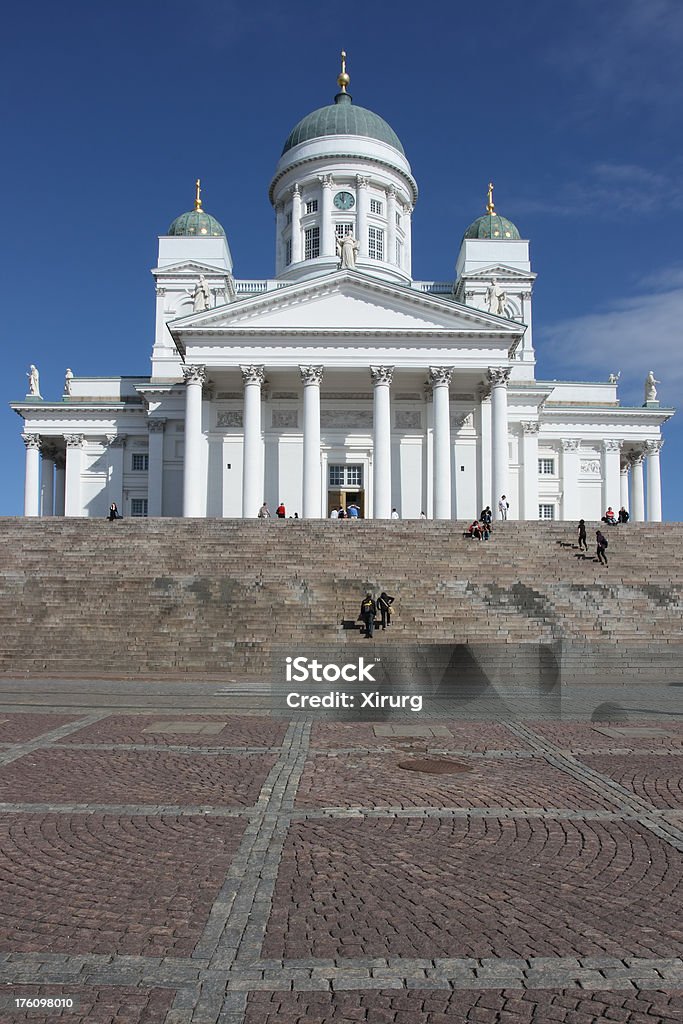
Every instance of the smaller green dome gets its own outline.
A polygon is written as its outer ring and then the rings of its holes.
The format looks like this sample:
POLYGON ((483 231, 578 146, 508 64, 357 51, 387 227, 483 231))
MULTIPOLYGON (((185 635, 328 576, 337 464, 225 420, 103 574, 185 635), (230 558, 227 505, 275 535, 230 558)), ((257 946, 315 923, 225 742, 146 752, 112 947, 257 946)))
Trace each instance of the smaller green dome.
POLYGON ((168 230, 168 236, 225 236, 224 228, 215 218, 202 210, 198 209, 184 213, 174 219, 168 230))
POLYGON ((496 213, 488 213, 476 219, 466 230, 463 237, 471 239, 520 239, 520 234, 518 228, 506 218, 496 213))

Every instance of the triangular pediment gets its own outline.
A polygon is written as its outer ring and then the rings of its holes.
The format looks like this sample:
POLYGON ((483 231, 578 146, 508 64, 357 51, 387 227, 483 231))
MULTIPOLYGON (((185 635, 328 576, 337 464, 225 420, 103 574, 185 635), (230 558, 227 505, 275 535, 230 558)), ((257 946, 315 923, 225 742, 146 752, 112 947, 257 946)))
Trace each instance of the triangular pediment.
POLYGON ((417 332, 520 335, 520 326, 497 316, 460 304, 454 300, 391 284, 352 271, 337 271, 311 281, 284 286, 267 293, 248 297, 217 308, 176 320, 168 325, 173 335, 180 338, 204 333, 254 331, 283 333, 332 332, 345 333, 383 332, 396 334, 417 332))
POLYGON ((207 276, 219 276, 225 278, 228 272, 224 269, 195 260, 187 260, 166 265, 162 267, 157 267, 152 270, 152 274, 156 277, 161 276, 187 276, 196 277, 200 274, 207 276))
POLYGON ((500 263, 496 263, 461 275, 461 280, 474 281, 480 280, 489 282, 493 277, 500 281, 517 281, 526 283, 536 278, 536 274, 529 272, 523 272, 516 268, 500 263))

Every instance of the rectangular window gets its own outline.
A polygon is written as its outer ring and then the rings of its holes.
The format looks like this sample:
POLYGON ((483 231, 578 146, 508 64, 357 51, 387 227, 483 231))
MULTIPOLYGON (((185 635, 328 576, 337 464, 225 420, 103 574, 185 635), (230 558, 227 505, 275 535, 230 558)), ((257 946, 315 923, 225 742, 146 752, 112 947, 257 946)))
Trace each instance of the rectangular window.
POLYGON ((291 225, 292 221, 292 213, 293 212, 289 211, 286 216, 286 224, 287 226, 291 225))
POLYGON ((338 238, 343 238, 353 232, 353 224, 344 222, 345 223, 337 223, 335 226, 335 233, 338 238))
POLYGON ((362 465, 329 465, 329 485, 332 487, 358 487, 362 486, 363 474, 363 469, 362 465))
POLYGON ((380 260, 384 260, 384 233, 382 229, 370 227, 368 238, 368 254, 371 259, 380 260))
POLYGON ((555 460, 552 458, 538 458, 538 471, 539 475, 554 475, 555 471, 555 460))
POLYGON ((133 498, 131 501, 131 517, 148 517, 148 498, 133 498))
POLYGON ((148 471, 149 467, 149 458, 148 454, 133 453, 132 456, 132 471, 148 471))
POLYGON ((309 260, 318 258, 320 254, 320 231, 319 227, 313 227, 305 230, 304 260, 309 260))
POLYGON ((383 211, 383 206, 382 202, 376 199, 370 199, 370 214, 382 215, 383 211))
POLYGON ((305 210, 306 214, 312 214, 318 212, 318 200, 308 200, 305 205, 305 210))
POLYGON ((402 267, 402 253, 403 247, 401 242, 397 240, 396 243, 396 264, 399 268, 402 267))
POLYGON ((400 228, 401 218, 400 213, 396 212, 395 216, 396 226, 400 228))
POLYGON ((285 243, 285 261, 286 265, 291 264, 292 260, 292 240, 288 239, 285 243))
POLYGON ((550 521, 555 519, 555 504, 539 504, 539 520, 550 521))

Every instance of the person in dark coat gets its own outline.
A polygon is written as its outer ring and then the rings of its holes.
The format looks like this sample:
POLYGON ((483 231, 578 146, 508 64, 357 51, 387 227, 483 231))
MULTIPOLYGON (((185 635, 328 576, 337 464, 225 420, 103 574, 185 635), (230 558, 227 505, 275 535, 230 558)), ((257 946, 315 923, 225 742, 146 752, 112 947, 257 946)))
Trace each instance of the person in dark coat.
POLYGON ((579 523, 578 530, 578 542, 579 550, 588 551, 587 540, 587 534, 585 522, 582 518, 579 523))
POLYGON ((381 627, 384 631, 391 622, 391 612, 390 608, 394 601, 394 597, 390 596, 384 591, 380 595, 377 602, 377 608, 381 615, 381 627))
POLYGON ((113 521, 117 519, 121 519, 123 518, 119 512, 116 503, 112 502, 109 509, 108 515, 107 517, 109 521, 113 521))
POLYGON ((374 631, 374 623, 377 607, 371 593, 369 591, 361 603, 359 618, 365 625, 365 637, 372 638, 374 631))
POLYGON ((608 565, 606 554, 606 551, 608 544, 607 540, 599 529, 596 532, 596 550, 598 561, 606 566, 608 565))

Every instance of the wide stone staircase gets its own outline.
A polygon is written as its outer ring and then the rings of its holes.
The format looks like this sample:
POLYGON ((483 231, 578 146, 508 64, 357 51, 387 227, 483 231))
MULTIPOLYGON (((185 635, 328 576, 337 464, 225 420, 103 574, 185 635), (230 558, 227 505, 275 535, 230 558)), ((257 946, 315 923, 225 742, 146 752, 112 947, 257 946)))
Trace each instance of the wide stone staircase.
POLYGON ((346 646, 351 654, 365 650, 356 619, 364 592, 385 590, 396 598, 392 628, 375 634, 373 651, 410 645, 501 645, 548 645, 563 652, 563 669, 579 679, 609 671, 642 678, 683 675, 683 524, 632 524, 607 528, 609 569, 577 552, 574 523, 496 523, 490 542, 463 538, 465 524, 424 521, 279 521, 128 519, 112 523, 97 520, 8 518, 0 520, 0 674, 13 677, 170 678, 255 678, 268 676, 273 652, 319 645, 346 646))

